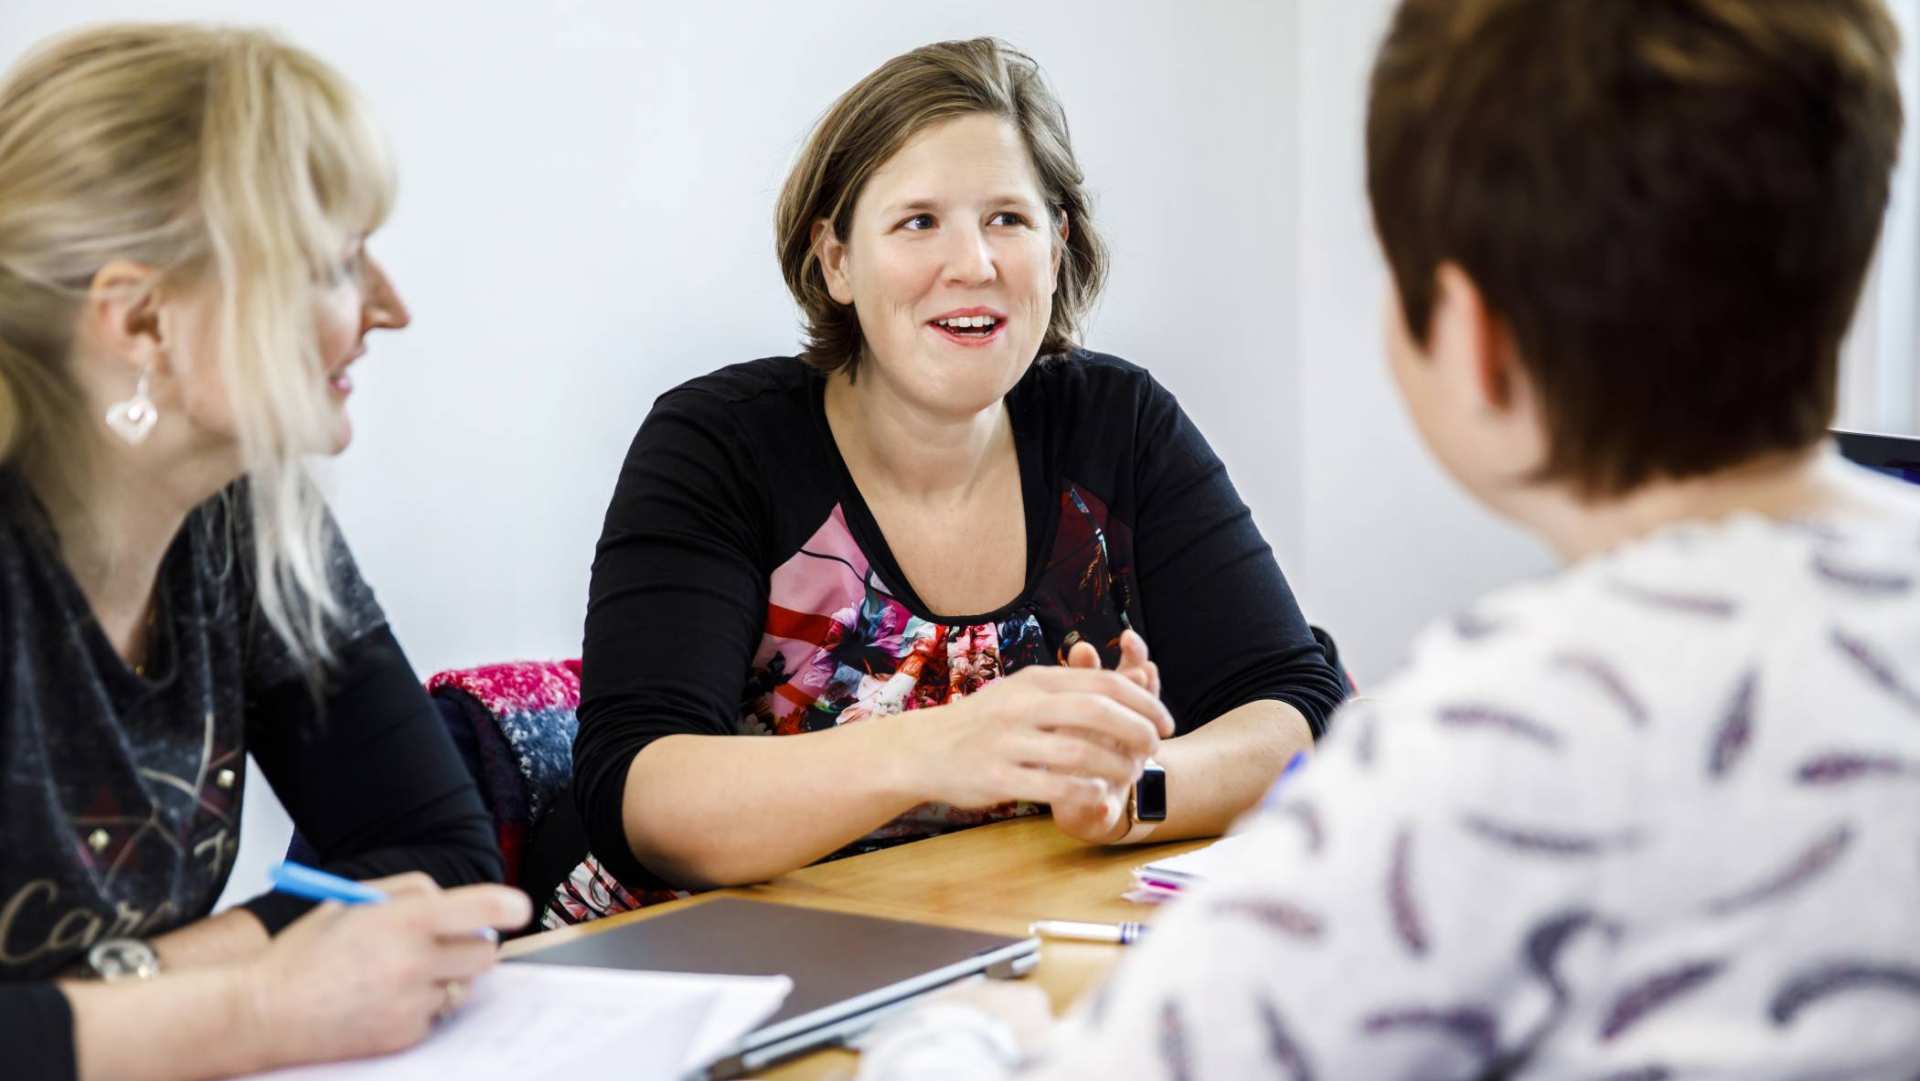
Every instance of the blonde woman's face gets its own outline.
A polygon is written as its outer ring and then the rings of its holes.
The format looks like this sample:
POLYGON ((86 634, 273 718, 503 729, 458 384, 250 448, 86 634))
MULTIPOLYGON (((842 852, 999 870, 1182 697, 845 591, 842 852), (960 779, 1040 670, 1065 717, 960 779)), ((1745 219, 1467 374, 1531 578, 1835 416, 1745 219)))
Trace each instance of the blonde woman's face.
POLYGON ((382 265, 368 254, 363 238, 353 244, 336 269, 333 279, 323 285, 316 307, 316 336, 329 402, 335 422, 333 453, 340 453, 351 440, 351 423, 345 407, 354 387, 349 369, 366 351, 365 335, 373 329, 401 329, 410 323, 410 314, 382 265))
MULTIPOLYGON (((341 254, 328 275, 318 283, 314 299, 313 334, 322 370, 316 391, 323 394, 331 426, 324 446, 312 449, 335 455, 351 442, 352 428, 346 405, 354 389, 350 368, 366 352, 366 334, 373 329, 398 329, 408 325, 411 316, 382 266, 366 251, 364 239, 355 239, 341 254)), ((155 394, 162 414, 176 410, 188 420, 203 442, 229 442, 237 438, 232 401, 216 363, 214 303, 212 296, 205 294, 173 308, 174 333, 169 334, 173 402, 155 394)))
POLYGON ((870 178, 855 207, 850 237, 830 246, 823 261, 835 300, 855 306, 868 353, 860 376, 882 379, 900 396, 934 412, 974 413, 995 406, 1033 362, 1050 322, 1062 233, 1053 221, 1026 147, 1014 126, 996 116, 977 114, 946 121, 919 133, 870 178))

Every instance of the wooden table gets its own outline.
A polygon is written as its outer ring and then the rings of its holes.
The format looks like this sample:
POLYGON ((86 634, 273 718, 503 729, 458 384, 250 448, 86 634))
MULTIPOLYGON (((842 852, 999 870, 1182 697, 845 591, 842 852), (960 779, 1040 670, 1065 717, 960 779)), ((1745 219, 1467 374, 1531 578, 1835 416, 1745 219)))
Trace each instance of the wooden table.
MULTIPOLYGON (((1206 840, 1123 848, 1091 847, 1062 835, 1046 817, 1006 821, 799 870, 762 885, 722 890, 516 941, 503 948, 507 956, 519 956, 720 896, 736 896, 1011 935, 1024 935, 1031 920, 1047 918, 1116 922, 1146 918, 1152 909, 1120 899, 1132 884, 1131 869, 1144 862, 1200 847, 1206 840)), ((1101 978, 1118 959, 1121 946, 1048 941, 1032 975, 1059 1013, 1101 978)), ((761 1075, 769 1081, 815 1081, 852 1076, 856 1056, 842 1049, 811 1053, 761 1075)))

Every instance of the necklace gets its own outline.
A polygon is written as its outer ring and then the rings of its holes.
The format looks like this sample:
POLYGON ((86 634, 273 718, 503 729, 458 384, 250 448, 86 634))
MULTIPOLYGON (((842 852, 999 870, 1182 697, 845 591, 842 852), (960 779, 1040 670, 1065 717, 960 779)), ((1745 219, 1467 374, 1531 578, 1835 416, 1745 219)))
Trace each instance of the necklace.
POLYGON ((145 678, 147 665, 152 653, 154 640, 154 630, 158 605, 156 601, 150 601, 144 621, 139 653, 140 659, 132 664, 132 671, 137 677, 145 678))

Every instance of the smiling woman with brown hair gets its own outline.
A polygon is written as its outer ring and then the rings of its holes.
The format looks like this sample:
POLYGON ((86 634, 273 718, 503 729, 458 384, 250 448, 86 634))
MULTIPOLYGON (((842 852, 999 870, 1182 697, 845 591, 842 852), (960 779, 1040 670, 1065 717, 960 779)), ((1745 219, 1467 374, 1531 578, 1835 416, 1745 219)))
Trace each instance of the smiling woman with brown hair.
POLYGON ((1344 689, 1220 463, 1168 392, 1137 366, 1079 349, 1074 339, 1103 277, 1105 257, 1061 108, 1030 59, 991 39, 935 44, 892 59, 839 99, 814 131, 780 198, 776 247, 809 333, 804 355, 730 366, 662 395, 635 439, 605 520, 587 617, 575 791, 595 853, 562 887, 550 917, 575 921, 639 903, 646 888, 759 881, 853 846, 903 840, 1049 807, 1061 829, 1094 844, 1219 833, 1318 732, 1344 689), (1136 777, 1164 766, 1165 821, 1129 804, 1136 777))

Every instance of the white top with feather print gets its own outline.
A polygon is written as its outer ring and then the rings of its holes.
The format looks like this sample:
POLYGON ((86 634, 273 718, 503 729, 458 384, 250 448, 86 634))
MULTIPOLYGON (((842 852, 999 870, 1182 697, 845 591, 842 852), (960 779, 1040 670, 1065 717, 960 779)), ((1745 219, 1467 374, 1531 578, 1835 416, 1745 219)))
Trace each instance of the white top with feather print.
MULTIPOLYGON (((1874 519, 1781 523, 1749 516, 1673 528, 1543 580, 1507 589, 1421 635, 1405 673, 1338 714, 1318 757, 1242 822, 1260 838, 1239 874, 1181 901, 1057 1033, 1030 1076, 1104 1079, 1550 1078, 1589 1081, 1918 1078, 1920 1064, 1920 526, 1874 519)), ((868 1062, 862 1077, 907 1081, 930 1056, 908 1052, 868 1062)), ((984 1041, 955 1041, 936 1057, 957 1076, 994 1076, 996 1068, 959 1066, 984 1041)))

